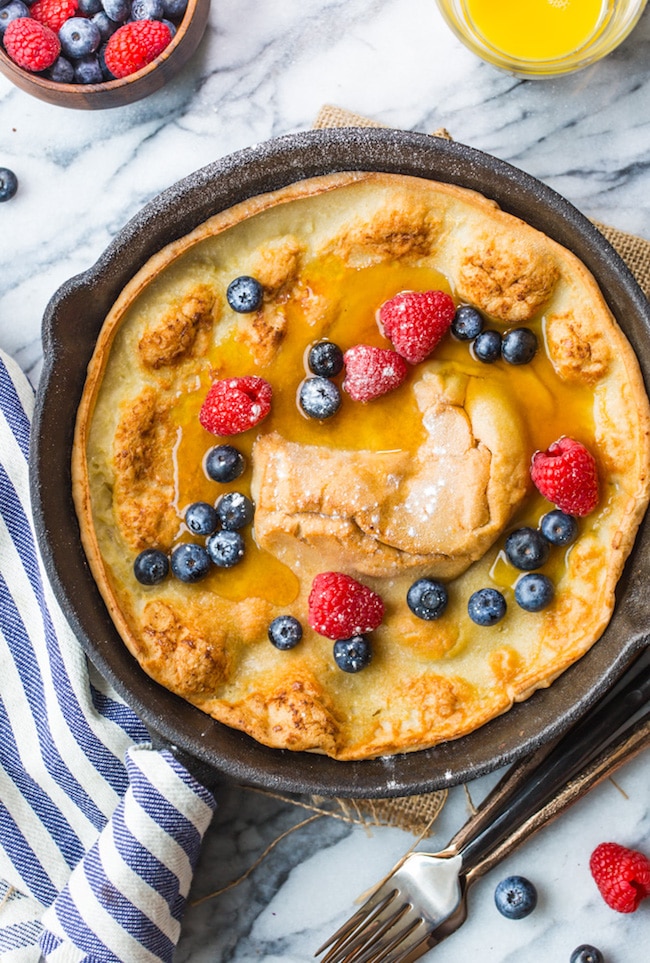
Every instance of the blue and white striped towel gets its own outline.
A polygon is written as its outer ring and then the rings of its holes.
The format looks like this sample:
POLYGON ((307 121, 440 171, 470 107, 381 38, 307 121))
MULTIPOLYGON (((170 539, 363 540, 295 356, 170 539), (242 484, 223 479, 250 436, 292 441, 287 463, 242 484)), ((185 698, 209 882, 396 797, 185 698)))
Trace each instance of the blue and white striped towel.
POLYGON ((14 362, 0 352, 0 959, 5 963, 36 963, 42 955, 50 963, 159 963, 172 958, 201 841, 214 813, 215 799, 167 750, 153 750, 145 726, 89 664, 55 600, 42 567, 31 522, 27 464, 30 424, 34 401, 31 386, 14 362))

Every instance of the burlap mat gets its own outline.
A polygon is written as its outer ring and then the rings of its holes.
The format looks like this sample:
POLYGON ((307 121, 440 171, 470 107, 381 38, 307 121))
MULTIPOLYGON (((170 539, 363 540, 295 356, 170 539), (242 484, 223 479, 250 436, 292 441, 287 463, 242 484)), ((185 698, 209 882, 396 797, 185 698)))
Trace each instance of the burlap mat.
MULTIPOLYGON (((402 828, 420 837, 428 836, 434 823, 444 804, 447 794, 446 789, 426 794, 384 799, 333 799, 281 797, 317 815, 327 815, 347 821, 367 825, 388 825, 402 828)), ((593 222, 627 264, 646 296, 650 299, 650 241, 602 224, 593 222)), ((373 120, 332 105, 325 105, 320 111, 314 124, 314 128, 349 127, 381 127, 386 126, 373 120)), ((430 134, 451 141, 451 136, 443 127, 430 134)))

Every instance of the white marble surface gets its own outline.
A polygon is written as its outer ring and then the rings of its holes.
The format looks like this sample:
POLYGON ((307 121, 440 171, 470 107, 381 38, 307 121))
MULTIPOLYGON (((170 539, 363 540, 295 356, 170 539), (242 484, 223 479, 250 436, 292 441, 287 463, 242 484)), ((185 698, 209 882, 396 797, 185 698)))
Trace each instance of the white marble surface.
MULTIPOLYGON (((564 79, 525 82, 480 62, 452 37, 431 0, 214 0, 208 31, 195 59, 172 85, 143 102, 112 111, 69 111, 39 102, 0 77, 0 166, 12 167, 20 181, 19 194, 0 208, 0 348, 14 356, 36 384, 41 366, 40 323, 47 301, 62 281, 91 265, 117 231, 147 200, 182 176, 234 150, 279 134, 309 128, 323 103, 333 103, 394 126, 427 132, 444 125, 455 139, 494 154, 530 172, 566 196, 589 217, 650 238, 650 9, 626 44, 599 65, 564 79)), ((608 963, 648 963, 650 939, 650 900, 630 918, 606 908, 589 877, 587 862, 595 844, 609 838, 650 851, 648 754, 621 769, 616 784, 606 782, 471 890, 470 919, 459 932, 427 957, 442 963, 465 957, 489 963, 568 961, 574 946, 589 941, 601 947, 608 963), (512 871, 529 876, 538 886, 541 902, 533 915, 520 922, 507 922, 495 911, 491 894, 498 879, 512 871)), ((285 837, 239 886, 188 910, 177 955, 179 963, 305 961, 352 907, 355 897, 388 871, 414 839, 396 828, 367 830, 325 817, 285 837)), ((302 809, 245 790, 224 786, 191 898, 204 896, 243 874, 280 833, 306 816, 302 809)), ((465 791, 456 787, 435 827, 434 847, 443 844, 468 814, 465 791)), ((486 777, 469 788, 476 802, 495 777, 486 777)))

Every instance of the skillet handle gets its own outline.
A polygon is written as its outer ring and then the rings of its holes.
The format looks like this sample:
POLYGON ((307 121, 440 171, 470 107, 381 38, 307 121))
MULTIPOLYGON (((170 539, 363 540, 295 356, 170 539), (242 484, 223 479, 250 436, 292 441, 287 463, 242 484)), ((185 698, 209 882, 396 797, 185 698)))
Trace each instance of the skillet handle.
POLYGON ((484 802, 450 842, 447 851, 462 852, 464 866, 471 867, 480 863, 506 838, 510 836, 563 790, 568 783, 591 762, 603 747, 650 699, 650 664, 639 670, 637 666, 632 670, 631 679, 613 696, 604 698, 555 744, 541 749, 508 772, 487 797, 484 802))

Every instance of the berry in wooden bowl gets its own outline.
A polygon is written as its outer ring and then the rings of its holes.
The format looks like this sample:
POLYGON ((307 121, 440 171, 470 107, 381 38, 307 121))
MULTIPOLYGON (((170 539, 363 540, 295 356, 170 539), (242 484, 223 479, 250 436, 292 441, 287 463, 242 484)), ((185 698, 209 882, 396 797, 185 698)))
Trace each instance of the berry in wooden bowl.
POLYGON ((19 88, 48 103, 76 109, 92 109, 124 106, 154 93, 174 77, 195 52, 206 28, 210 0, 36 0, 30 6, 22 0, 0 0, 0 71, 19 88))

